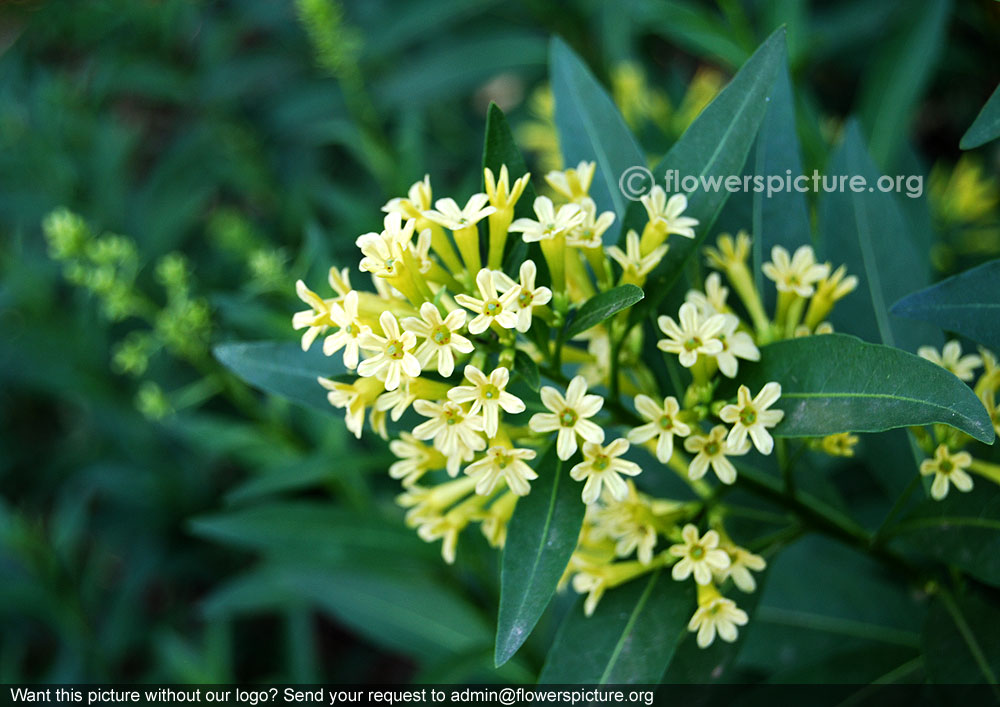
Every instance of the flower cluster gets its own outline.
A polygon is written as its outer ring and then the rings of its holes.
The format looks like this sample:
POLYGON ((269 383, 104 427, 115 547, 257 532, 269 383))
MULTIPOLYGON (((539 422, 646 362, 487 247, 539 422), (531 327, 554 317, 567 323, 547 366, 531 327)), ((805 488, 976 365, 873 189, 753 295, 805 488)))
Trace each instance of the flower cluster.
MULTIPOLYGON (((698 583, 698 607, 690 623, 703 647, 717 635, 730 642, 747 616, 719 591, 729 580, 742 591, 752 591, 765 560, 729 540, 710 479, 733 485, 739 473, 733 459, 749 453, 771 454, 775 445, 771 430, 782 421, 780 384, 771 382, 756 390, 737 384, 741 362, 760 360, 760 344, 779 338, 831 330, 823 321, 836 300, 850 292, 857 280, 816 261, 809 247, 792 254, 776 247, 765 270, 778 287, 775 317, 768 317, 746 262, 750 237, 723 235, 707 256, 727 278, 712 272, 701 290, 690 290, 675 316, 659 316, 656 346, 686 372, 687 386, 667 396, 642 355, 646 332, 623 310, 575 337, 565 336, 574 311, 595 295, 623 284, 644 286, 670 248, 669 237, 694 238, 699 221, 686 215, 687 197, 655 188, 641 200, 647 217, 642 231, 628 230, 617 246, 603 247, 616 215, 600 211, 588 194, 596 165, 587 162, 545 175, 545 193, 524 204, 530 175, 511 180, 507 168, 484 171, 484 190, 461 203, 449 198, 434 199, 428 176, 385 205, 382 230, 358 236, 359 270, 372 276, 372 290, 355 290, 348 270, 330 269, 331 297, 324 298, 299 281, 298 294, 309 307, 292 318, 306 350, 321 337, 323 352, 342 361, 344 375, 320 379, 333 406, 344 410, 348 428, 360 438, 366 425, 389 442, 396 461, 388 472, 404 486, 397 503, 406 509, 406 521, 425 541, 441 541, 444 560, 454 562, 460 534, 477 523, 492 546, 501 547, 517 503, 540 477, 557 473, 556 464, 541 464, 549 447, 578 484, 587 509, 579 541, 562 582, 587 595, 585 612, 592 613, 605 590, 645 573, 671 565, 674 580, 698 583), (653 497, 639 490, 634 479, 645 474, 678 473, 690 488, 695 501, 653 497), (710 528, 702 535, 695 524, 706 517, 710 528), (727 301, 730 286, 742 304, 727 301)), ((830 443, 842 452, 851 442, 830 443)))
MULTIPOLYGON (((965 448, 973 442, 972 438, 959 431, 944 425, 934 425, 930 432, 921 428, 914 429, 919 445, 931 456, 920 464, 919 471, 922 476, 932 477, 930 491, 932 498, 940 501, 946 497, 951 485, 963 492, 972 491, 973 481, 970 471, 996 483, 1000 483, 1000 465, 973 458, 965 448)), ((997 401, 997 394, 1000 389, 1000 365, 995 354, 985 348, 979 348, 979 354, 963 354, 961 344, 954 339, 946 343, 940 352, 932 346, 923 346, 918 349, 918 355, 946 369, 962 380, 974 384, 974 390, 989 414, 995 430, 1000 435, 1000 408, 997 401), (981 366, 984 370, 976 380, 976 372, 981 366)))

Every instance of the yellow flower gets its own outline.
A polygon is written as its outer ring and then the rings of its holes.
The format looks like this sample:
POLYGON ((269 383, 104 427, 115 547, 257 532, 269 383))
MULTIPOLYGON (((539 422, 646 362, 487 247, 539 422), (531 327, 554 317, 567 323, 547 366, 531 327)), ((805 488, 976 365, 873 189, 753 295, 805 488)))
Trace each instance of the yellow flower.
POLYGON ((681 365, 690 368, 696 363, 699 354, 713 356, 723 351, 723 346, 718 336, 722 331, 726 321, 723 315, 717 314, 703 319, 694 303, 684 303, 679 310, 680 325, 670 316, 662 315, 657 319, 657 323, 662 332, 669 338, 657 341, 657 347, 665 352, 678 354, 681 365))
POLYGON ((537 479, 537 473, 524 462, 535 458, 536 451, 528 449, 516 449, 503 446, 493 446, 488 449, 485 457, 467 466, 465 470, 466 474, 476 479, 476 493, 482 495, 491 495, 499 479, 503 478, 512 492, 517 496, 526 496, 530 491, 529 481, 537 479))
POLYGON ((570 168, 563 171, 550 171, 545 176, 545 181, 558 193, 571 202, 578 202, 587 197, 596 168, 596 162, 580 161, 576 168, 570 168))
POLYGON ((409 219, 422 219, 423 212, 431 208, 432 192, 429 175, 425 175, 423 179, 413 184, 408 191, 408 198, 393 198, 381 208, 385 213, 398 213, 403 217, 409 219))
POLYGON ((982 358, 976 354, 969 354, 962 356, 961 344, 956 340, 946 342, 940 354, 933 346, 923 346, 918 349, 918 355, 950 371, 960 379, 964 381, 971 381, 974 376, 974 371, 982 365, 982 358))
POLYGON ((552 239, 559 235, 568 233, 583 222, 585 215, 578 204, 564 204, 556 211, 552 202, 548 197, 540 196, 535 199, 533 206, 537 219, 520 218, 515 220, 508 229, 512 232, 520 232, 524 241, 528 243, 552 239))
POLYGON ((399 387, 401 376, 418 377, 421 371, 420 362, 411 352, 416 344, 416 337, 412 332, 401 331, 395 316, 390 312, 383 312, 378 320, 385 336, 380 336, 369 331, 360 338, 360 345, 362 349, 376 353, 359 364, 357 371, 361 377, 375 377, 385 382, 385 390, 391 391, 399 387))
POLYGON ((595 202, 588 197, 584 197, 579 202, 584 215, 582 222, 575 228, 567 234, 567 245, 582 248, 596 248, 601 246, 603 235, 615 220, 615 213, 608 211, 597 215, 595 202))
POLYGON ((729 289, 722 285, 721 276, 716 272, 712 272, 705 278, 705 292, 693 289, 686 292, 685 301, 695 304, 703 316, 707 317, 717 313, 723 313, 727 311, 727 300, 729 289))
POLYGON ((943 500, 947 495, 950 483, 960 491, 967 492, 971 490, 973 486, 972 477, 965 471, 973 462, 971 455, 964 451, 953 454, 949 453, 947 445, 941 444, 937 448, 933 459, 925 459, 920 466, 920 473, 925 476, 934 474, 934 478, 931 488, 931 495, 936 500, 943 500))
POLYGON ((630 275, 634 279, 644 277, 657 266, 669 248, 666 244, 658 246, 645 256, 641 255, 639 235, 635 231, 630 229, 626 236, 626 249, 624 253, 618 246, 610 246, 605 249, 607 255, 618 263, 626 275, 630 275))
POLYGON ((758 572, 766 569, 766 561, 761 557, 743 548, 733 545, 724 547, 730 558, 730 565, 728 569, 718 573, 717 578, 721 581, 728 577, 732 579, 737 588, 746 593, 753 593, 756 588, 756 581, 750 570, 758 572))
POLYGON ((720 234, 717 239, 717 248, 709 247, 705 248, 706 259, 711 266, 727 271, 738 265, 744 264, 749 256, 751 245, 751 239, 745 231, 739 231, 735 239, 728 233, 720 234))
POLYGON ((570 470, 570 477, 578 481, 586 481, 582 493, 582 499, 585 504, 592 504, 600 497, 602 488, 606 489, 611 498, 621 502, 627 497, 628 487, 620 475, 635 476, 642 472, 638 464, 619 458, 628 451, 630 445, 627 440, 618 438, 605 447, 597 443, 588 442, 583 445, 584 461, 577 464, 570 470))
MULTIPOLYGON (((551 299, 551 290, 547 287, 542 286, 536 287, 535 282, 537 270, 535 263, 531 260, 526 260, 521 265, 519 270, 520 288, 515 304, 518 320, 515 328, 519 332, 525 333, 530 329, 534 307, 547 304, 551 299)), ((501 286, 507 290, 514 288, 517 284, 502 272, 496 272, 494 277, 501 282, 501 286)))
POLYGON ((413 428, 413 435, 416 439, 425 440, 433 439, 434 447, 447 457, 447 470, 450 476, 455 477, 458 473, 460 462, 472 460, 474 451, 482 451, 487 444, 480 434, 483 430, 483 420, 481 416, 469 414, 458 404, 454 402, 435 403, 425 400, 418 400, 413 404, 416 411, 429 419, 413 428))
POLYGON ((292 325, 295 330, 306 328, 301 341, 302 351, 307 351, 318 336, 334 324, 330 318, 330 304, 313 291, 309 290, 302 280, 297 280, 296 285, 297 293, 300 299, 310 306, 309 310, 300 311, 293 314, 292 325))
POLYGON ((468 323, 469 332, 475 335, 483 332, 494 322, 504 329, 514 329, 519 321, 516 308, 521 286, 514 285, 498 296, 497 287, 497 278, 492 270, 484 268, 477 273, 476 282, 480 298, 460 294, 455 297, 456 302, 477 315, 468 323))
POLYGON ((488 438, 496 437, 501 409, 510 414, 517 414, 525 411, 525 404, 521 399, 505 390, 509 380, 509 370, 504 367, 497 368, 487 377, 481 370, 469 364, 464 371, 464 376, 473 385, 455 387, 448 392, 448 399, 458 403, 471 403, 469 415, 481 412, 484 420, 484 431, 488 438))
POLYGON ((693 632, 697 631, 697 643, 700 648, 706 648, 714 642, 716 634, 723 640, 731 643, 735 641, 738 636, 737 626, 747 625, 748 619, 746 612, 738 608, 732 600, 722 597, 713 586, 710 591, 701 592, 703 588, 699 587, 699 605, 691 619, 688 625, 688 631, 693 632))
POLYGON ((551 413, 535 413, 529 421, 529 428, 536 433, 545 433, 557 431, 557 456, 562 460, 568 460, 577 450, 577 435, 587 442, 598 444, 604 442, 604 430, 588 419, 600 411, 603 405, 603 398, 598 395, 587 394, 587 384, 583 376, 576 376, 571 381, 564 397, 555 388, 547 386, 541 389, 540 394, 542 402, 551 413))
POLYGON ((688 523, 682 530, 683 543, 674 545, 669 548, 669 553, 680 559, 674 564, 671 573, 674 580, 683 581, 693 574, 696 584, 707 585, 711 583, 713 571, 727 570, 730 565, 729 555, 719 547, 720 538, 718 532, 710 530, 700 537, 696 526, 688 523))
POLYGON ((626 483, 629 490, 624 501, 615 501, 606 494, 601 505, 589 506, 587 510, 592 512, 595 536, 610 538, 615 541, 615 555, 624 558, 635 552, 640 562, 647 566, 653 559, 653 552, 657 543, 658 535, 657 516, 662 516, 679 508, 682 504, 651 498, 637 491, 633 482, 630 478, 626 483))
POLYGON ((331 356, 342 348, 344 349, 343 361, 346 367, 352 370, 358 367, 360 343, 364 335, 371 333, 371 329, 360 320, 358 310, 358 295, 357 291, 350 291, 343 299, 342 303, 332 303, 330 310, 330 319, 338 327, 338 331, 324 339, 323 348, 324 355, 331 356))
POLYGON ((361 438, 364 421, 364 415, 367 407, 373 403, 383 388, 382 383, 375 378, 359 378, 350 384, 320 377, 317 382, 329 391, 327 397, 330 404, 337 408, 345 409, 346 426, 357 438, 361 438))
POLYGON ((429 220, 454 231, 464 229, 474 225, 487 216, 496 211, 495 207, 486 205, 489 197, 481 192, 470 197, 463 209, 451 198, 438 199, 435 203, 435 209, 424 211, 423 216, 429 220))
POLYGON ((424 339, 417 349, 415 355, 424 369, 436 358, 438 373, 445 378, 450 377, 454 371, 455 353, 470 354, 475 348, 470 340, 458 333, 465 324, 466 316, 465 311, 456 309, 443 318, 434 303, 424 302, 420 309, 421 318, 411 317, 403 319, 402 323, 407 330, 424 339))
POLYGON ((481 530, 492 548, 504 547, 507 534, 507 527, 516 505, 518 497, 511 490, 499 496, 486 510, 481 523, 481 530))
POLYGON ((763 454, 770 454, 773 448, 773 439, 767 429, 778 424, 784 417, 784 411, 767 409, 781 397, 781 385, 776 382, 768 382, 752 400, 748 386, 741 385, 738 390, 737 403, 727 405, 720 410, 719 417, 724 421, 734 425, 727 438, 727 444, 732 448, 739 448, 745 445, 748 435, 757 449, 763 454))
POLYGON ((802 297, 810 297, 815 291, 814 284, 822 280, 828 276, 830 268, 828 264, 817 264, 812 246, 805 245, 799 247, 791 257, 786 249, 780 246, 774 246, 771 253, 772 261, 762 264, 762 271, 770 279, 775 282, 779 292, 793 292, 802 297))
POLYGON ((727 440, 727 429, 721 425, 716 425, 707 436, 699 435, 694 435, 685 439, 685 449, 691 453, 696 453, 689 466, 688 475, 690 479, 695 480, 702 478, 710 465, 720 481, 726 484, 734 484, 737 474, 735 468, 726 456, 740 456, 748 453, 750 445, 748 441, 744 439, 744 446, 736 448, 730 445, 727 440))
POLYGON ((415 223, 412 219, 402 225, 400 213, 390 213, 384 217, 384 230, 380 233, 370 232, 357 237, 356 244, 364 256, 360 261, 359 269, 382 278, 392 278, 400 274, 404 268, 403 259, 403 249, 408 248, 414 229, 415 223))
POLYGON ((694 227, 700 223, 697 219, 683 216, 683 212, 687 209, 688 203, 685 195, 678 193, 667 199, 665 190, 657 185, 652 188, 648 194, 642 196, 640 200, 646 210, 649 222, 662 232, 666 234, 676 234, 688 238, 695 238, 694 227))
POLYGON ((854 448, 857 444, 859 440, 858 436, 845 432, 824 436, 820 442, 820 448, 826 453, 832 456, 847 457, 854 457, 854 448))
POLYGON ((753 361, 760 361, 760 352, 750 335, 746 332, 737 330, 740 322, 738 317, 732 314, 727 313, 722 315, 725 320, 724 326, 717 336, 723 347, 715 356, 719 369, 726 377, 734 378, 738 371, 738 359, 753 361))
POLYGON ((690 427, 679 419, 680 406, 676 398, 672 396, 664 397, 662 406, 647 396, 641 394, 635 397, 635 406, 639 414, 650 422, 628 431, 627 438, 633 443, 642 443, 657 437, 656 456, 661 463, 668 463, 673 454, 674 436, 685 437, 691 433, 690 427))
POLYGON ((501 166, 498 178, 494 177, 493 171, 489 167, 484 168, 484 177, 486 194, 490 204, 498 210, 512 208, 521 196, 530 178, 530 174, 526 174, 515 181, 513 187, 509 187, 509 176, 506 164, 501 166))
POLYGON ((401 480, 404 486, 411 486, 430 470, 444 468, 446 461, 443 454, 417 440, 411 433, 403 431, 398 439, 390 441, 389 446, 391 453, 398 459, 389 468, 389 474, 391 478, 401 480))

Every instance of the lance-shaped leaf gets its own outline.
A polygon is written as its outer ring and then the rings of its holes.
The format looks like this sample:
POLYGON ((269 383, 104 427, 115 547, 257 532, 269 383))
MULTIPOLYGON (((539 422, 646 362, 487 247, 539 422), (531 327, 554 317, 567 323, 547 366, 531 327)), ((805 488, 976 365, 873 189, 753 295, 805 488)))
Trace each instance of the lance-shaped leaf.
POLYGON ((584 303, 577 312, 575 317, 568 324, 566 338, 572 338, 605 321, 618 312, 629 307, 643 299, 644 295, 643 290, 637 286, 630 284, 625 284, 597 294, 584 303))
POLYGON ((906 296, 893 306, 891 312, 898 316, 932 323, 943 329, 960 334, 995 350, 1000 350, 1000 260, 995 260, 944 280, 930 287, 906 296))
POLYGON ((327 357, 322 352, 321 347, 315 346, 308 351, 303 351, 297 342, 250 342, 221 344, 212 349, 216 359, 235 374, 254 387, 300 404, 326 412, 335 412, 326 399, 326 392, 317 381, 318 377, 331 377, 347 372, 340 357, 327 357))
MULTIPOLYGON (((995 629, 1000 617, 1000 612, 994 600, 970 587, 965 595, 953 596, 948 589, 941 590, 931 604, 925 621, 922 640, 928 675, 932 682, 944 684, 971 683, 986 683, 996 686, 1000 680, 1000 634, 995 629)), ((993 689, 993 702, 1000 698, 1000 691, 993 689)))
POLYGON ((696 606, 693 582, 675 582, 666 570, 658 570, 609 591, 600 601, 592 616, 585 616, 580 600, 573 606, 561 625, 540 677, 540 683, 591 684, 655 683, 661 679, 686 631, 687 624, 696 606))
POLYGON ((599 212, 613 210, 620 220, 624 215, 628 202, 619 188, 619 181, 626 170, 632 167, 645 167, 646 161, 643 153, 611 98, 582 61, 562 40, 557 37, 550 44, 550 78, 555 104, 555 119, 562 154, 567 167, 575 167, 579 161, 595 161, 596 169, 590 192, 599 212))
POLYGON ((494 660, 498 666, 510 659, 527 638, 550 601, 577 543, 586 507, 581 500, 581 486, 570 479, 569 472, 573 462, 558 460, 554 444, 536 467, 539 478, 532 485, 531 494, 519 499, 509 523, 502 559, 501 592, 494 660))
MULTIPOLYGON (((785 31, 780 27, 761 45, 726 87, 701 113, 653 171, 658 180, 672 170, 678 181, 688 176, 700 180, 696 189, 688 194, 688 208, 684 214, 699 219, 695 240, 672 235, 669 240, 670 249, 647 281, 647 297, 642 306, 636 308, 634 321, 654 310, 681 275, 689 258, 701 247, 728 195, 726 188, 707 188, 700 183, 701 179, 720 178, 740 173, 764 117, 777 74, 785 55, 785 31)), ((630 208, 622 234, 629 228, 641 228, 645 218, 643 206, 636 202, 630 208)))
POLYGON ((829 334, 780 341, 761 348, 761 362, 741 365, 739 380, 755 393, 768 382, 775 381, 782 385, 781 399, 773 407, 784 410, 786 416, 774 429, 775 435, 788 437, 819 436, 842 432, 878 432, 896 428, 941 423, 952 426, 987 444, 992 443, 995 435, 990 419, 983 405, 968 386, 947 370, 917 356, 895 348, 865 342, 849 335, 829 334))
POLYGON ((961 149, 966 150, 975 148, 1000 137, 1000 84, 992 94, 970 127, 961 139, 960 145, 961 149))

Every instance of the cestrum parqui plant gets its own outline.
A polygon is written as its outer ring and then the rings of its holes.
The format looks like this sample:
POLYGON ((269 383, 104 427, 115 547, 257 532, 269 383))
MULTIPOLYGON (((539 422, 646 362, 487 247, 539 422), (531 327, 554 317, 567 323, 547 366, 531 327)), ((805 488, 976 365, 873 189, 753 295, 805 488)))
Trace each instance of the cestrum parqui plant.
MULTIPOLYGON (((776 311, 769 317, 748 264, 750 235, 723 235, 704 253, 712 271, 699 289, 690 289, 678 311, 660 313, 652 349, 688 373, 684 390, 659 390, 644 351, 645 331, 631 322, 627 296, 640 289, 671 247, 670 239, 695 237, 699 221, 685 215, 687 197, 655 187, 643 198, 645 227, 625 233, 624 248, 603 245, 602 235, 615 225, 614 213, 599 212, 589 193, 595 165, 587 162, 544 176, 549 192, 516 209, 531 191, 528 173, 513 179, 508 167, 484 170, 485 191, 461 200, 434 197, 429 176, 384 206, 383 230, 358 237, 359 270, 371 276, 372 289, 356 289, 350 282, 357 274, 330 268, 331 297, 323 298, 299 281, 298 294, 309 308, 293 317, 306 349, 322 337, 324 353, 343 358, 345 375, 320 379, 333 406, 344 409, 350 431, 360 438, 366 426, 387 440, 398 461, 387 471, 404 486, 397 500, 422 539, 441 543, 444 560, 454 563, 461 535, 477 524, 493 547, 503 547, 510 517, 538 479, 557 472, 545 459, 566 466, 586 508, 576 550, 570 558, 562 582, 587 595, 583 610, 590 615, 608 589, 668 566, 675 582, 695 581, 698 599, 689 626, 700 646, 734 639, 749 618, 723 590, 753 591, 767 561, 731 539, 717 491, 737 481, 739 459, 748 453, 773 454, 772 429, 782 421, 780 384, 770 381, 757 391, 739 383, 741 364, 761 359, 760 345, 778 339, 832 331, 825 319, 837 300, 850 293, 857 280, 817 260, 808 246, 791 254, 777 246, 763 271, 776 285, 776 311), (645 477, 678 474, 696 500, 658 497, 641 490, 645 477), (574 328, 594 298, 610 305, 582 331, 574 328)), ((838 454, 849 453, 854 440, 822 441, 838 454)))

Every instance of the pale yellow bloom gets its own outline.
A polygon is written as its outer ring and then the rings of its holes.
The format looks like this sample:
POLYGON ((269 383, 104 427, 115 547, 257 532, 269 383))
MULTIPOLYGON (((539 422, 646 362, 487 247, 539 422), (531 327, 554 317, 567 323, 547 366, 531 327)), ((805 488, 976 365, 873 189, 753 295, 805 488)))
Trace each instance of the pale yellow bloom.
POLYGON ((403 431, 398 439, 390 440, 389 447, 390 451, 398 459, 389 468, 389 474, 391 478, 401 480, 404 486, 411 486, 430 470, 444 468, 446 461, 444 456, 437 450, 424 444, 418 440, 409 432, 403 431))
MULTIPOLYGON (((535 263, 531 260, 525 260, 521 265, 519 270, 520 288, 516 303, 517 320, 516 331, 524 333, 530 329, 534 307, 546 305, 551 299, 551 290, 544 286, 535 287, 535 282, 537 270, 535 263)), ((504 273, 497 271, 495 277, 506 291, 515 287, 516 283, 504 273)))
POLYGON ((585 504, 593 504, 600 496, 603 487, 614 500, 622 501, 627 497, 628 487, 620 475, 635 476, 642 472, 638 464, 619 458, 628 451, 630 445, 627 440, 618 438, 605 447, 597 443, 587 442, 583 445, 584 460, 573 467, 570 472, 571 478, 578 481, 586 481, 582 493, 582 499, 585 504))
POLYGON ((917 352, 919 356, 936 364, 951 372, 963 381, 971 381, 974 377, 974 371, 982 365, 982 358, 976 354, 962 355, 961 345, 956 339, 946 342, 940 354, 933 346, 920 346, 917 352))
POLYGON ((297 294, 302 301, 309 305, 310 309, 297 312, 293 315, 292 323, 294 330, 306 329, 302 337, 301 344, 303 351, 307 351, 318 336, 334 324, 330 318, 330 306, 333 302, 327 302, 316 293, 310 290, 302 280, 297 280, 296 285, 297 294))
POLYGON ((720 582, 728 577, 732 579, 737 588, 746 593, 753 593, 756 588, 756 581, 751 571, 760 572, 766 568, 766 562, 762 557, 736 545, 728 545, 723 548, 728 554, 730 558, 730 567, 716 574, 720 582))
POLYGON ((520 218, 515 220, 508 229, 512 232, 520 232, 524 241, 530 243, 554 238, 559 235, 564 235, 581 224, 586 216, 578 204, 564 204, 556 211, 552 202, 548 197, 540 196, 535 199, 533 206, 537 219, 520 218))
POLYGON ((546 182, 558 193, 570 201, 578 202, 587 197, 596 169, 596 162, 580 161, 576 168, 570 168, 563 171, 550 171, 545 176, 546 182))
POLYGON ((688 204, 687 197, 683 194, 675 194, 668 199, 665 190, 656 184, 647 195, 642 196, 640 200, 646 210, 649 222, 666 234, 675 234, 688 238, 695 238, 694 228, 700 222, 694 218, 683 216, 683 212, 687 209, 688 204))
POLYGON ((349 384, 340 382, 331 379, 319 377, 318 382, 329 391, 327 397, 330 404, 337 408, 345 409, 346 428, 358 438, 362 435, 365 412, 368 406, 373 404, 383 387, 381 382, 373 378, 360 378, 349 384))
POLYGON ((484 168, 485 191, 490 204, 498 210, 506 208, 512 208, 520 198, 530 178, 530 174, 526 174, 516 180, 511 188, 509 184, 509 176, 506 164, 501 166, 497 179, 490 168, 484 168))
POLYGON ((504 329, 514 329, 518 324, 517 301, 520 294, 520 285, 514 285, 499 295, 497 291, 498 282, 493 271, 483 268, 477 273, 476 282, 480 298, 460 294, 455 297, 457 303, 477 314, 467 325, 471 334, 480 334, 494 322, 504 329))
POLYGON ((691 428, 679 419, 680 406, 676 398, 672 396, 665 397, 661 406, 648 396, 640 394, 634 400, 637 411, 648 422, 629 431, 626 437, 632 442, 638 444, 657 437, 656 458, 665 465, 673 455, 674 443, 674 436, 685 437, 691 433, 691 428))
POLYGON ((464 472, 477 480, 476 493, 483 495, 490 495, 501 478, 505 481, 511 492, 518 496, 526 496, 530 491, 530 481, 537 479, 537 473, 525 462, 535 458, 536 451, 528 449, 516 449, 498 445, 490 447, 483 458, 467 466, 464 472))
POLYGON ((442 318, 438 308, 432 303, 426 302, 421 305, 420 318, 412 317, 403 319, 402 323, 407 330, 424 339, 417 349, 415 355, 424 369, 436 358, 438 373, 445 378, 450 377, 454 370, 455 354, 470 354, 474 349, 472 342, 467 338, 459 333, 466 321, 466 311, 457 309, 449 313, 447 317, 442 318))
POLYGON ((597 215, 595 202, 588 197, 584 197, 579 202, 584 215, 582 222, 575 228, 567 234, 566 245, 583 248, 596 248, 601 246, 603 241, 603 235, 615 220, 615 213, 608 211, 597 215))
POLYGON ((720 481, 726 484, 734 484, 737 474, 734 465, 728 460, 727 456, 740 456, 745 454, 749 451, 750 445, 748 440, 744 440, 744 447, 732 447, 727 440, 728 429, 721 425, 716 425, 707 436, 701 435, 692 435, 685 440, 685 448, 688 452, 697 454, 689 464, 688 475, 690 479, 695 480, 702 478, 710 466, 720 481))
POLYGON ((416 411, 429 419, 413 428, 413 436, 420 440, 433 439, 434 447, 447 457, 447 470, 450 476, 455 477, 458 473, 461 462, 472 460, 474 452, 485 449, 486 443, 481 434, 483 430, 483 420, 481 416, 469 414, 459 404, 452 402, 437 403, 425 400, 416 400, 413 407, 416 411))
POLYGON ((845 432, 824 436, 820 442, 820 448, 826 453, 832 456, 847 457, 854 457, 854 448, 859 441, 858 436, 845 432))
POLYGON ((781 385, 776 382, 768 382, 753 399, 748 387, 743 385, 738 388, 737 403, 724 406, 718 414, 723 421, 734 425, 727 436, 727 445, 732 448, 740 448, 745 445, 748 435, 759 452, 766 455, 772 453, 774 441, 767 429, 778 424, 784 417, 784 411, 768 409, 781 397, 781 385))
POLYGON ((492 206, 487 206, 488 198, 486 194, 478 193, 470 197, 464 208, 459 207, 456 201, 451 198, 438 199, 435 203, 435 209, 424 211, 423 216, 429 220, 454 231, 464 229, 474 225, 487 216, 495 212, 496 208, 492 206))
POLYGON ((414 229, 415 223, 412 219, 402 223, 400 213, 388 213, 384 219, 384 230, 380 233, 367 233, 357 237, 356 244, 365 256, 360 260, 359 269, 382 278, 391 278, 400 274, 404 269, 403 258, 403 250, 408 248, 414 229))
POLYGON ((699 605, 691 619, 688 625, 688 631, 693 632, 697 631, 697 643, 700 648, 706 648, 712 644, 717 634, 724 641, 732 643, 738 638, 738 627, 748 624, 748 617, 745 611, 739 609, 733 601, 723 597, 712 587, 703 598, 701 588, 699 588, 699 605))
POLYGON ((722 315, 726 319, 722 330, 717 336, 722 343, 723 350, 714 355, 720 371, 729 378, 734 378, 738 371, 738 359, 753 361, 760 361, 760 352, 749 333, 738 330, 739 320, 735 315, 727 313, 722 315))
POLYGON ((411 332, 400 330, 396 317, 390 312, 382 312, 379 321, 384 337, 367 331, 361 338, 360 345, 363 350, 375 352, 373 356, 360 363, 357 370, 361 377, 375 377, 385 382, 385 389, 391 391, 397 388, 403 375, 411 377, 419 376, 421 369, 420 363, 412 351, 416 345, 416 336, 411 332))
POLYGON ((423 212, 431 208, 432 192, 429 175, 425 175, 423 179, 413 184, 408 191, 408 198, 397 197, 392 199, 383 206, 382 210, 387 213, 398 213, 403 217, 409 219, 418 219, 422 217, 423 212))
POLYGON ((703 317, 707 317, 717 313, 723 313, 727 311, 727 300, 729 289, 722 285, 721 277, 718 272, 712 272, 705 278, 705 292, 693 289, 686 292, 685 301, 697 305, 703 317))
POLYGON ((346 367, 352 370, 358 367, 359 358, 360 342, 365 335, 371 333, 371 329, 360 320, 358 310, 358 294, 355 290, 347 293, 340 304, 332 302, 330 310, 330 319, 338 327, 338 331, 324 339, 323 346, 324 355, 331 356, 342 348, 344 349, 343 360, 346 367))
POLYGON ((972 477, 965 471, 974 461, 968 452, 961 451, 953 454, 949 452, 947 445, 941 444, 935 450, 934 458, 924 460, 920 466, 920 474, 926 476, 933 474, 934 478, 931 486, 931 496, 936 500, 941 500, 946 497, 949 489, 949 484, 953 485, 960 491, 967 492, 971 490, 973 486, 972 477))
POLYGON ((700 537, 697 527, 692 524, 686 524, 682 530, 683 543, 670 546, 669 553, 680 559, 674 564, 671 573, 674 580, 683 581, 693 574, 696 584, 707 585, 711 583, 713 571, 727 570, 730 565, 729 555, 719 547, 720 538, 718 532, 710 530, 700 537))
POLYGON ((810 297, 815 291, 814 285, 828 276, 830 268, 829 264, 820 264, 816 262, 814 252, 811 246, 806 245, 798 247, 793 256, 789 257, 788 251, 781 246, 774 246, 771 253, 772 261, 762 264, 762 271, 770 279, 775 282, 778 290, 782 292, 793 292, 802 297, 810 297))
POLYGON ((723 345, 718 336, 723 330, 726 322, 724 315, 717 314, 704 318, 699 314, 698 309, 693 303, 683 303, 679 311, 679 325, 671 316, 661 315, 657 320, 657 325, 668 338, 657 341, 658 348, 666 352, 678 354, 681 366, 690 367, 696 363, 699 354, 713 356, 723 351, 723 345))
POLYGON ((639 235, 635 231, 630 229, 626 236, 626 248, 624 252, 617 246, 610 246, 605 249, 606 254, 620 265, 623 271, 634 278, 642 278, 649 274, 660 262, 669 248, 665 244, 658 246, 645 256, 641 255, 639 235))
POLYGON ((717 239, 716 247, 708 247, 704 249, 707 261, 711 266, 727 271, 738 265, 745 264, 749 256, 751 247, 751 238, 745 231, 739 231, 735 239, 728 233, 720 234, 717 239))
POLYGON ((529 428, 536 433, 558 432, 556 445, 558 458, 568 460, 577 450, 577 435, 587 442, 598 444, 604 442, 604 429, 589 420, 603 407, 603 399, 600 395, 587 394, 587 383, 583 377, 577 376, 571 380, 564 397, 555 388, 547 386, 541 389, 540 394, 542 402, 551 413, 535 413, 529 421, 529 428))
POLYGON ((504 367, 498 367, 488 376, 472 365, 467 365, 464 371, 464 376, 472 385, 455 387, 448 392, 448 399, 458 403, 471 403, 469 414, 481 413, 484 421, 484 431, 488 438, 493 438, 497 434, 501 409, 510 414, 517 414, 525 411, 525 403, 519 398, 505 390, 509 380, 509 370, 504 367))

